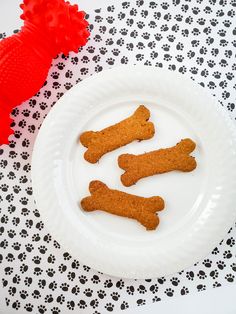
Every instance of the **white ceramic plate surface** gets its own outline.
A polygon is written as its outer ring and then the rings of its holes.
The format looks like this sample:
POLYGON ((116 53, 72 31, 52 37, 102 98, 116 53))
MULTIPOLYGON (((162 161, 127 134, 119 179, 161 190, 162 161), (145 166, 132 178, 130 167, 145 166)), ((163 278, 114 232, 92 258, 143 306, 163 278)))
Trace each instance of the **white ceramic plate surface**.
POLYGON ((111 275, 132 278, 149 278, 162 276, 179 271, 193 264, 210 252, 224 236, 236 219, 235 199, 236 183, 236 151, 234 126, 223 110, 205 90, 189 79, 175 73, 161 69, 142 66, 122 66, 94 75, 75 86, 60 99, 44 121, 34 147, 32 166, 32 178, 34 194, 38 208, 46 225, 53 236, 76 258, 93 268, 111 275), (100 211, 86 213, 78 206, 83 197, 90 195, 88 189, 89 182, 95 179, 101 180, 111 188, 146 197, 160 195, 165 199, 166 207, 159 215, 161 225, 154 231, 146 231, 144 227, 133 220, 116 216, 100 211), (191 154, 196 157, 198 165, 194 172, 184 173, 176 171, 143 179, 133 186, 126 188, 120 183, 120 175, 124 172, 118 167, 117 159, 121 153, 132 153, 137 154, 174 145, 186 136, 192 138, 197 144, 197 149, 191 154), (99 130, 130 116, 140 104, 144 104, 151 112, 151 120, 155 125, 156 133, 152 139, 139 142, 134 142, 103 156, 97 164, 90 164, 82 158, 86 149, 78 142, 78 137, 84 130, 99 130))

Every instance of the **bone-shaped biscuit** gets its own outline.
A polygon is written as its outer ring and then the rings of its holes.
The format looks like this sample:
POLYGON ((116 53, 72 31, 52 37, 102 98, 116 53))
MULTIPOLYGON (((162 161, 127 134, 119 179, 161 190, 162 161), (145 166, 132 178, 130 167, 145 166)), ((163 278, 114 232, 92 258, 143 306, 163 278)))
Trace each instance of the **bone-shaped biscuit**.
POLYGON ((195 158, 188 155, 195 149, 196 145, 191 139, 184 139, 175 146, 169 148, 153 151, 139 155, 125 154, 120 155, 118 159, 118 163, 119 167, 126 171, 121 176, 121 180, 124 186, 130 186, 134 184, 139 180, 145 177, 172 171, 177 170, 185 172, 189 172, 195 169, 197 165, 195 158))
POLYGON ((103 155, 120 147, 130 143, 136 140, 142 140, 149 139, 153 136, 155 132, 153 123, 149 122, 148 121, 150 117, 150 112, 145 106, 141 105, 136 110, 133 115, 118 123, 96 132, 92 131, 88 131, 81 134, 80 139, 81 144, 87 148, 88 148, 84 155, 85 160, 91 163, 96 163, 103 155))
POLYGON ((121 191, 109 189, 105 184, 100 181, 91 181, 89 187, 91 196, 83 198, 81 202, 81 205, 84 210, 87 211, 101 210, 116 215, 130 218, 135 219, 139 222, 149 230, 155 230, 159 223, 159 219, 156 212, 164 209, 164 201, 160 196, 155 196, 147 198, 129 194, 121 191))

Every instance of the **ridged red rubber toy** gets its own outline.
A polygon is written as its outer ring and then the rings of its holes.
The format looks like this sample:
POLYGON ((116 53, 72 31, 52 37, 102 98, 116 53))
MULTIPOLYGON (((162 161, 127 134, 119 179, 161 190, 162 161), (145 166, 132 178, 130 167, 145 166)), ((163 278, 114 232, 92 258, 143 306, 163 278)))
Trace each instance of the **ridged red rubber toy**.
POLYGON ((88 23, 84 18, 86 12, 78 11, 78 5, 71 5, 68 1, 60 0, 25 0, 20 6, 23 11, 21 17, 24 21, 24 25, 18 33, 5 39, 0 42, 0 144, 7 144, 9 135, 13 132, 10 127, 11 120, 10 115, 12 109, 35 94, 43 85, 47 76, 52 60, 57 54, 62 53, 67 54, 71 51, 77 52, 79 47, 86 44, 89 34, 87 29, 88 23))

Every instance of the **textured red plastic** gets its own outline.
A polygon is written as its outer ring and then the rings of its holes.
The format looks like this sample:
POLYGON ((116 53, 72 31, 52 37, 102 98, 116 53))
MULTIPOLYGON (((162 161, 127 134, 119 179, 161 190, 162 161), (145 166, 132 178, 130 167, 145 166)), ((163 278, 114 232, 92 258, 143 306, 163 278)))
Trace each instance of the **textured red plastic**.
POLYGON ((43 85, 47 76, 52 60, 55 57, 60 53, 67 55, 70 51, 78 52, 78 48, 85 45, 89 36, 88 23, 85 19, 85 12, 78 10, 78 5, 71 5, 68 1, 60 0, 25 0, 20 6, 23 11, 21 17, 24 21, 24 25, 18 33, 0 41, 0 144, 8 143, 8 137, 13 132, 10 128, 11 119, 10 114, 13 108, 34 95, 43 85))

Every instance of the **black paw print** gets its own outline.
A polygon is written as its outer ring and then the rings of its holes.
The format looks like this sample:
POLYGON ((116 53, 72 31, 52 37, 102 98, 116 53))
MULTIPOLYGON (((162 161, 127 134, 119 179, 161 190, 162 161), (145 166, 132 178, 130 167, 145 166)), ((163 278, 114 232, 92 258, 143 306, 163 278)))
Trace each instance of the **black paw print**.
POLYGON ((53 302, 53 298, 51 294, 47 295, 46 294, 44 301, 45 299, 45 303, 52 303, 53 302))
POLYGON ((102 37, 98 34, 96 34, 94 38, 93 38, 95 42, 101 42, 102 41, 102 37))
POLYGON ((104 19, 100 16, 99 15, 95 16, 95 22, 97 23, 101 23, 103 20, 104 19))
POLYGON ((108 63, 110 65, 114 65, 115 61, 116 60, 112 58, 108 58, 106 61, 106 63, 108 63))
POLYGON ((92 60, 96 63, 98 63, 101 59, 100 55, 96 55, 92 57, 94 58, 92 60))
POLYGON ((38 290, 34 290, 32 294, 33 298, 35 299, 39 299, 41 296, 40 292, 38 290))
POLYGON ((174 42, 175 38, 175 36, 173 35, 168 35, 167 38, 169 42, 174 42))
POLYGON ((224 47, 228 45, 228 41, 224 39, 221 39, 220 42, 220 46, 224 47))
MULTIPOLYGON (((12 222, 14 226, 16 226, 20 223, 20 219, 17 217, 13 217, 12 222)), ((11 207, 14 208, 14 207, 15 206, 11 207)), ((9 209, 8 208, 8 210, 9 210, 9 209)))
POLYGON ((114 56, 118 56, 120 54, 120 50, 116 48, 115 47, 112 51, 112 52, 114 56))
MULTIPOLYGON (((230 97, 230 93, 226 91, 225 90, 222 94, 222 98, 226 100, 226 99, 230 97)), ((229 253, 228 254, 224 253, 224 256, 223 254, 224 258, 231 258, 232 256, 232 255, 228 250, 229 253)))
POLYGON ((206 290, 206 286, 202 284, 198 284, 200 285, 197 285, 197 289, 199 292, 202 291, 206 290))
POLYGON ((217 88, 216 87, 215 83, 212 81, 210 81, 207 86, 209 87, 207 88, 213 89, 217 88))
MULTIPOLYGON (((228 250, 224 252, 223 257, 228 259, 232 257, 232 253, 228 250)), ((231 238, 230 240, 230 244, 232 242, 231 238)), ((233 241, 235 244, 234 238, 233 241)))
POLYGON ((201 270, 200 270, 197 275, 200 279, 205 279, 207 276, 205 272, 201 270))
POLYGON ((14 134, 15 138, 19 139, 21 137, 22 133, 18 130, 14 131, 14 134))
POLYGON ((28 235, 27 231, 24 229, 22 229, 19 234, 22 238, 26 238, 28 235))
POLYGON ((114 307, 115 306, 111 303, 107 303, 105 306, 106 310, 110 312, 113 311, 114 307))
POLYGON ((152 59, 156 59, 158 56, 158 52, 154 51, 152 51, 150 55, 150 56, 152 59))
POLYGON ((226 267, 226 265, 224 261, 219 261, 216 263, 219 269, 222 270, 226 267))
POLYGON ((65 300, 65 296, 62 294, 58 296, 56 300, 59 304, 63 304, 65 300))
POLYGON ((119 293, 115 292, 111 293, 111 296, 114 301, 118 301, 120 297, 119 293))
POLYGON ((178 285, 180 281, 177 277, 172 277, 174 278, 170 278, 172 279, 170 280, 173 286, 178 286, 178 285))
POLYGON ((114 35, 117 33, 117 29, 114 27, 113 27, 109 30, 109 34, 114 35))
POLYGON ((93 277, 91 279, 92 282, 96 284, 98 284, 100 282, 100 278, 96 275, 93 275, 93 277))
POLYGON ((19 294, 22 299, 26 299, 28 296, 28 294, 26 290, 21 290, 19 293, 19 294))
POLYGON ((101 299, 103 299, 106 295, 106 294, 104 290, 100 290, 96 293, 98 293, 98 297, 101 299))
POLYGON ((189 289, 186 287, 184 285, 180 291, 180 293, 181 295, 185 295, 189 293, 189 289))
POLYGON ((154 298, 152 300, 153 303, 161 301, 161 300, 158 296, 154 296, 154 298))
POLYGON ((11 275, 13 272, 13 268, 11 267, 7 267, 4 269, 5 275, 11 275))
POLYGON ((24 282, 27 287, 29 287, 32 283, 33 281, 31 277, 25 277, 25 278, 24 282))
POLYGON ((125 56, 123 56, 120 61, 122 65, 123 64, 127 64, 128 62, 128 58, 125 56))
POLYGON ((146 304, 146 301, 142 299, 139 299, 136 301, 138 306, 141 306, 146 304))
POLYGON ((41 275, 43 271, 40 267, 35 267, 34 270, 34 274, 37 276, 41 275))
POLYGON ((142 54, 137 54, 136 57, 137 62, 138 61, 142 61, 144 59, 144 55, 142 54))
POLYGON ((90 302, 90 306, 95 309, 97 306, 98 308, 99 303, 97 299, 95 299, 90 302))
POLYGON ((167 296, 172 297, 174 293, 174 290, 170 288, 167 288, 164 292, 167 296))
MULTIPOLYGON (((163 44, 165 45, 161 45, 163 46, 161 47, 164 51, 168 52, 170 48, 170 45, 166 44, 163 44)), ((178 49, 177 46, 176 48, 178 49)), ((179 47, 181 47, 180 45, 179 47)), ((180 43, 179 42, 179 44, 180 44, 180 43)), ((181 45, 182 45, 182 44, 181 43, 181 45)))
POLYGON ((66 265, 62 264, 60 264, 58 268, 59 272, 62 273, 66 271, 67 267, 66 265))
POLYGON ((99 31, 101 34, 105 34, 106 30, 107 30, 106 26, 101 26, 99 27, 99 31))
POLYGON ((57 286, 57 283, 54 281, 49 284, 49 289, 53 290, 52 291, 56 290, 57 286))
POLYGON ((221 59, 219 63, 220 66, 222 67, 226 67, 228 64, 226 60, 225 59, 221 59))
POLYGON ((166 61, 170 61, 172 58, 173 57, 169 54, 164 54, 164 60, 166 61))
POLYGON ((139 43, 135 46, 140 50, 141 50, 145 48, 145 46, 143 42, 137 42, 139 43))
POLYGON ((228 103, 227 108, 228 110, 232 112, 235 108, 235 104, 233 103, 228 103))
POLYGON ((161 12, 154 12, 154 15, 153 15, 155 19, 159 20, 161 17, 161 12))
POLYGON ((178 55, 175 57, 178 62, 182 62, 184 59, 185 58, 181 55, 178 55))
MULTIPOLYGON (((114 43, 114 42, 112 38, 108 38, 105 42, 105 43, 107 46, 115 44, 114 43)), ((100 51, 101 53, 101 48, 99 49, 100 51)))
POLYGON ((157 292, 158 292, 158 285, 156 284, 154 284, 150 286, 149 290, 154 294, 157 292))
POLYGON ((232 80, 234 78, 234 74, 232 72, 228 72, 225 74, 227 79, 230 80, 232 80))
POLYGON ((154 41, 152 41, 148 43, 148 47, 151 49, 154 49, 156 46, 156 42, 154 41))
POLYGON ((148 10, 143 10, 141 11, 141 15, 144 19, 145 18, 148 16, 148 10))
POLYGON ((8 292, 10 296, 14 296, 16 292, 16 288, 14 287, 9 287, 8 292))
MULTIPOLYGON (((12 283, 19 284, 20 283, 21 279, 19 275, 15 275, 12 280, 14 282, 12 283)), ((27 278, 26 276, 25 280, 27 278)), ((31 279, 32 279, 32 278, 31 277, 31 279)))
POLYGON ((228 83, 224 80, 225 81, 221 81, 219 84, 219 85, 222 89, 226 88, 228 83))
POLYGON ((88 280, 86 276, 82 275, 78 277, 81 284, 85 284, 88 280))
POLYGON ((115 8, 114 5, 110 5, 112 6, 108 6, 107 9, 108 12, 114 12, 115 8))
POLYGON ((118 282, 117 280, 116 286, 117 288, 122 289, 124 286, 124 282, 121 278, 118 282))
POLYGON ((121 20, 123 20, 125 17, 125 13, 121 12, 118 14, 118 19, 121 20))
MULTIPOLYGON (((20 302, 17 300, 12 303, 12 308, 18 310, 20 307, 20 302)), ((9 304, 8 303, 8 305, 9 305, 9 304)))
POLYGON ((214 279, 216 279, 218 277, 219 273, 217 270, 213 270, 210 272, 210 276, 214 279))
POLYGON ((110 280, 112 279, 109 279, 104 282, 104 287, 107 288, 111 288, 113 285, 112 281, 110 280))
POLYGON ((27 310, 25 311, 32 312, 34 306, 30 303, 28 303, 24 306, 24 310, 25 309, 27 310))
POLYGON ((189 280, 193 280, 194 278, 194 272, 191 271, 186 273, 186 278, 189 280))
MULTIPOLYGON (((33 221, 31 219, 27 219, 25 224, 27 228, 31 228, 33 225, 33 221)), ((25 208, 24 211, 24 212, 28 214, 30 211, 29 210, 25 208)), ((27 250, 31 249, 27 247, 27 250)))
POLYGON ((15 258, 13 254, 12 253, 8 253, 6 257, 6 260, 9 262, 11 262, 15 260, 15 258))
POLYGON ((206 40, 207 45, 211 45, 214 41, 214 38, 210 37, 209 36, 206 40))
POLYGON ((1 246, 4 250, 5 249, 8 247, 8 242, 5 238, 0 244, 0 248, 1 246))
POLYGON ((207 63, 210 68, 212 68, 217 64, 213 61, 215 60, 208 60, 207 63))
POLYGON ((74 310, 75 306, 75 304, 73 300, 69 301, 67 301, 67 308, 70 310, 74 310))
POLYGON ((130 3, 126 1, 122 3, 122 8, 125 9, 129 8, 130 7, 130 3))
POLYGON ((25 264, 23 264, 20 266, 20 270, 22 274, 26 272, 27 272, 28 268, 29 267, 25 264))
POLYGON ((0 188, 3 192, 7 192, 9 187, 7 184, 2 184, 0 187, 0 188))
POLYGON ((61 312, 59 308, 57 307, 53 307, 51 310, 52 314, 59 314, 61 312))
MULTIPOLYGON (((139 21, 138 23, 137 21, 137 26, 139 29, 143 29, 145 27, 145 23, 141 21, 139 21)), ((136 38, 133 36, 132 36, 132 37, 136 38)))
POLYGON ((191 59, 195 56, 195 52, 191 50, 189 50, 187 54, 188 58, 191 59))
POLYGON ((14 180, 16 177, 15 173, 11 171, 7 174, 7 176, 10 180, 14 180))
POLYGON ((228 20, 225 20, 223 23, 224 26, 226 27, 230 27, 232 23, 228 20))
POLYGON ((73 281, 75 278, 75 272, 68 272, 67 276, 68 280, 73 281))
POLYGON ((55 260, 55 256, 51 254, 50 254, 47 260, 48 262, 49 263, 54 264, 55 260))
POLYGON ((79 308, 84 309, 88 306, 87 305, 85 301, 84 300, 80 300, 78 304, 79 308))
POLYGON ((50 268, 46 270, 46 273, 49 277, 53 277, 55 273, 55 271, 51 268, 50 268))
MULTIPOLYGON (((15 148, 16 144, 16 141, 10 140, 9 143, 9 147, 11 148, 15 148)), ((0 151, 1 152, 1 149, 0 151)), ((0 154, 1 154, 2 153, 0 153, 0 154)))
POLYGON ((186 4, 187 5, 182 5, 181 8, 182 12, 187 12, 189 8, 190 7, 186 4))
MULTIPOLYGON (((12 247, 13 249, 18 251, 19 249, 20 251, 21 244, 18 242, 14 242, 12 245, 12 247)), ((1 221, 2 223, 2 218, 1 221)), ((8 221, 8 218, 7 219, 8 221)))
POLYGON ((29 243, 25 245, 26 250, 27 252, 31 252, 34 248, 32 244, 29 243))
MULTIPOLYGON (((33 262, 38 265, 39 263, 40 265, 40 263, 42 259, 42 258, 38 256, 34 256, 32 259, 33 262)), ((46 272, 47 274, 47 271, 46 272)))
POLYGON ((38 248, 38 249, 41 254, 45 254, 47 252, 47 248, 43 245, 40 245, 38 248))
POLYGON ((117 40, 116 43, 118 46, 123 46, 124 42, 124 40, 125 39, 121 38, 117 40))
MULTIPOLYGON (((205 25, 206 19, 202 18, 199 18, 197 21, 198 24, 201 25, 205 25)), ((198 8, 197 8, 198 10, 200 9, 198 8)))

